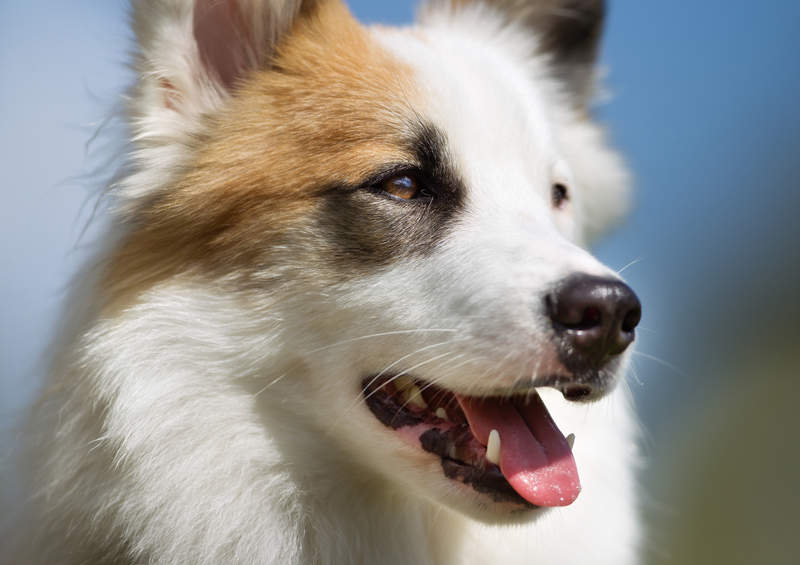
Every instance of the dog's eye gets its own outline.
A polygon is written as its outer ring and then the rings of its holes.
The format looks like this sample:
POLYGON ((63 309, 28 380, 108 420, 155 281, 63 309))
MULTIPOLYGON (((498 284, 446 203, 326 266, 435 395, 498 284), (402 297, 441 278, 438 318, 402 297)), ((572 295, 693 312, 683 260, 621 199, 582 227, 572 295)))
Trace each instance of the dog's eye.
POLYGON ((407 174, 399 174, 383 181, 379 186, 381 190, 396 198, 406 200, 410 200, 418 197, 427 195, 427 191, 422 188, 416 178, 407 174))
POLYGON ((563 205, 565 201, 569 200, 569 196, 568 189, 565 184, 560 183, 556 183, 552 185, 551 194, 552 204, 556 209, 560 209, 563 205))

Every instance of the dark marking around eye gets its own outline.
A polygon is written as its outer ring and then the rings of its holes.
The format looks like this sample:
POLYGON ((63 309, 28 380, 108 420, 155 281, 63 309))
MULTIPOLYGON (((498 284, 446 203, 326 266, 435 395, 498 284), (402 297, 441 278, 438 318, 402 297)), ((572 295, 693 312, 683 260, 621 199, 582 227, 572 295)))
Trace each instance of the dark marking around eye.
POLYGON ((444 135, 430 124, 419 123, 414 126, 414 136, 408 140, 408 150, 415 157, 413 163, 388 164, 384 170, 359 186, 343 186, 327 190, 318 210, 318 221, 325 234, 326 259, 365 266, 385 264, 409 255, 430 253, 447 234, 449 226, 462 208, 464 201, 464 186, 452 163, 444 135))

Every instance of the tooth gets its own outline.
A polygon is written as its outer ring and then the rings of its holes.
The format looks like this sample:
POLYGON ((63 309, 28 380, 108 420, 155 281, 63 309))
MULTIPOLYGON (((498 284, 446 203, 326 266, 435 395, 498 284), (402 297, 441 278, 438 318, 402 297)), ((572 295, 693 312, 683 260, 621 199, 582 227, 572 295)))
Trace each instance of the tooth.
POLYGON ((455 444, 451 443, 448 447, 448 457, 451 459, 457 459, 457 452, 455 444))
POLYGON ((414 385, 414 382, 412 378, 406 375, 401 375, 394 378, 394 383, 398 390, 404 390, 414 385))
POLYGON ((486 458, 490 463, 499 464, 500 460, 501 441, 498 430, 492 429, 488 437, 486 452, 486 458))
POLYGON ((447 414, 444 408, 440 407, 436 409, 435 414, 438 418, 445 420, 448 420, 447 414))
POLYGON ((423 398, 420 390, 417 386, 412 384, 404 391, 404 395, 407 403, 411 404, 421 409, 425 409, 428 407, 427 404, 423 398))
POLYGON ((574 444, 575 440, 575 435, 576 434, 572 433, 566 437, 566 441, 571 449, 573 449, 574 444))

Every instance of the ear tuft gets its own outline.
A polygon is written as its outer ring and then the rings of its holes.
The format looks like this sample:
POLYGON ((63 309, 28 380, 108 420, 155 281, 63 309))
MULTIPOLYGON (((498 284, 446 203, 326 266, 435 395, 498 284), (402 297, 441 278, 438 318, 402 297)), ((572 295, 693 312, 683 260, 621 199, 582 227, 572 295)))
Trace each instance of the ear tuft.
POLYGON ((139 47, 137 67, 140 82, 154 81, 154 86, 163 90, 165 104, 177 110, 191 110, 181 107, 192 102, 200 102, 204 95, 196 89, 205 89, 206 103, 230 92, 238 81, 250 71, 262 66, 271 56, 278 41, 289 29, 302 8, 315 2, 307 0, 139 0, 134 2, 133 23, 139 47))
POLYGON ((267 64, 281 38, 286 34, 303 10, 316 4, 318 0, 133 0, 133 26, 138 46, 135 63, 136 83, 128 99, 128 117, 134 140, 134 166, 140 171, 122 190, 122 196, 132 199, 147 195, 168 181, 170 175, 190 151, 194 137, 202 126, 202 116, 220 109, 242 79, 249 73, 267 64))

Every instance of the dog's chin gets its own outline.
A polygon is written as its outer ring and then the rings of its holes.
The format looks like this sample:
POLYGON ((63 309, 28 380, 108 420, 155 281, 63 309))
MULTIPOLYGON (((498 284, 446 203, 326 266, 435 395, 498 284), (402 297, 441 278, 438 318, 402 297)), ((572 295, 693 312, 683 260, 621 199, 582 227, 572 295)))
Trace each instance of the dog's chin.
MULTIPOLYGON (((571 438, 562 436, 534 387, 513 387, 479 396, 460 395, 426 381, 405 376, 373 376, 362 380, 362 396, 364 404, 378 425, 376 429, 387 449, 384 471, 417 493, 477 520, 489 523, 520 523, 535 520, 551 507, 571 505, 581 490, 571 446, 571 438), (409 466, 414 468, 413 477, 408 474, 409 466)), ((597 391, 588 394, 583 387, 574 388, 574 382, 553 377, 546 386, 559 388, 568 400, 594 400, 597 391)))

